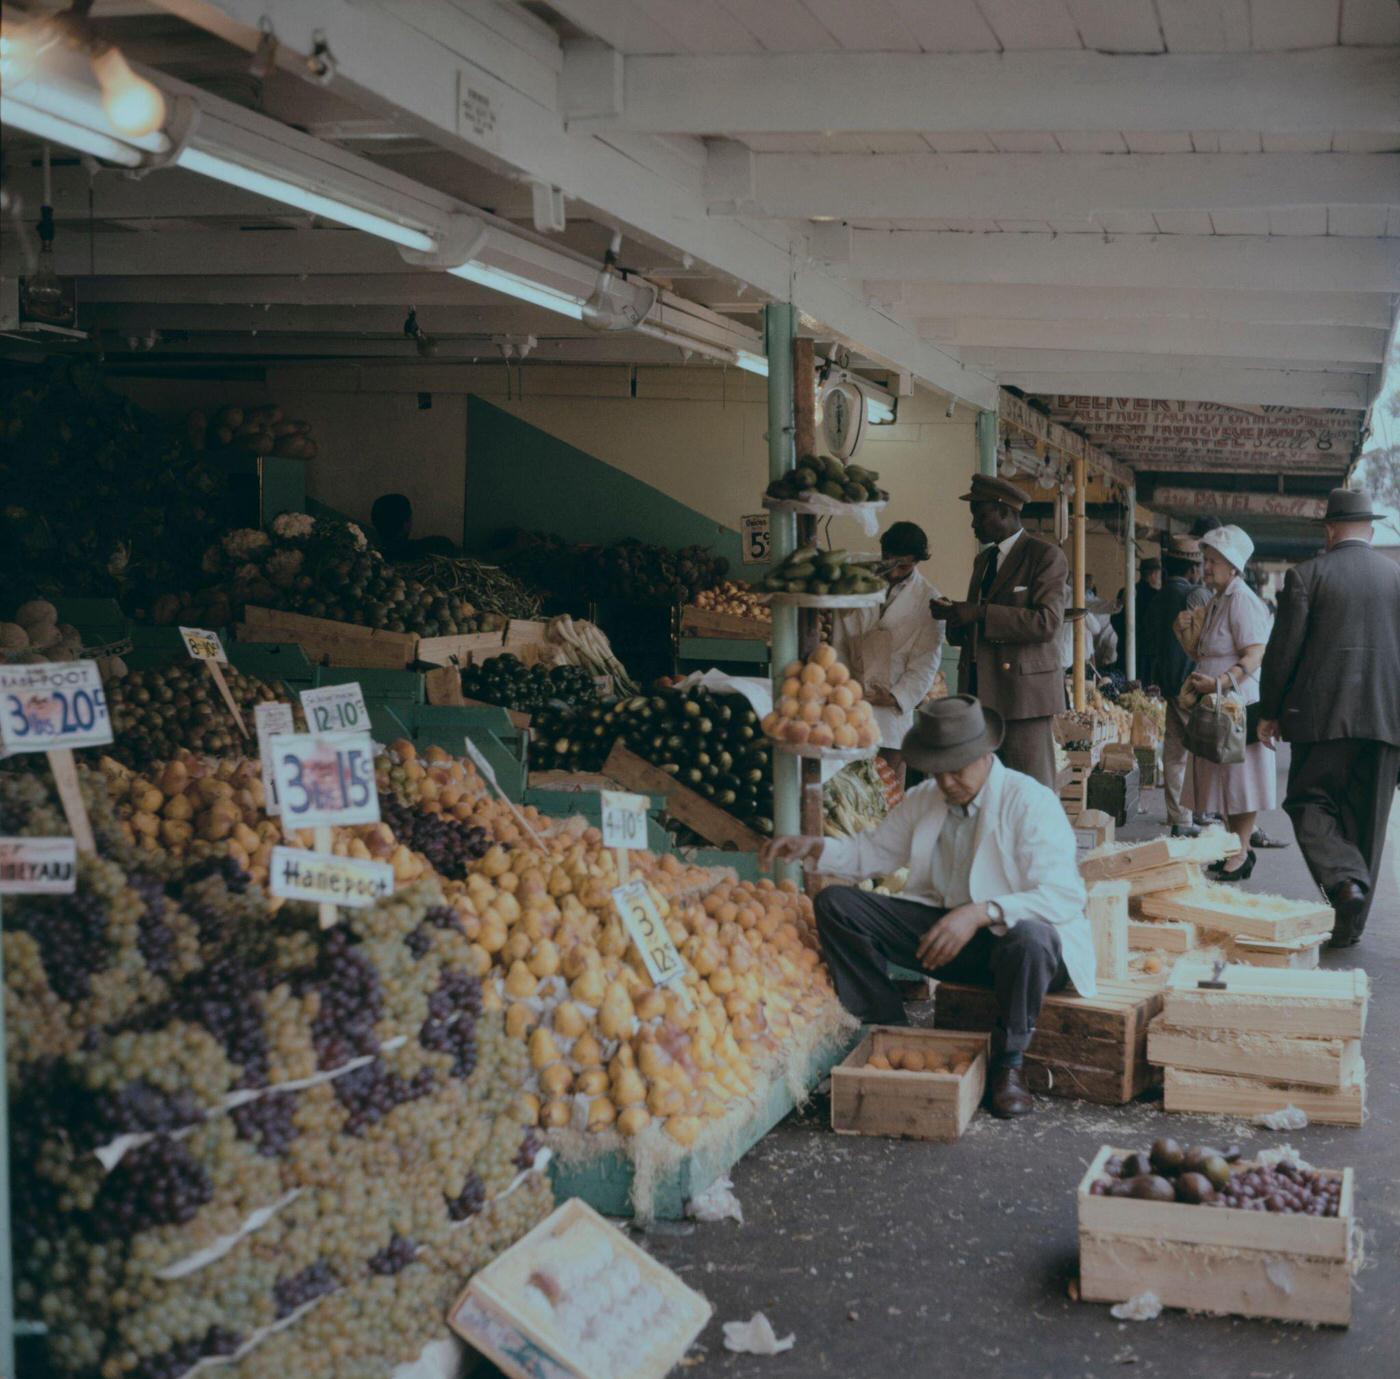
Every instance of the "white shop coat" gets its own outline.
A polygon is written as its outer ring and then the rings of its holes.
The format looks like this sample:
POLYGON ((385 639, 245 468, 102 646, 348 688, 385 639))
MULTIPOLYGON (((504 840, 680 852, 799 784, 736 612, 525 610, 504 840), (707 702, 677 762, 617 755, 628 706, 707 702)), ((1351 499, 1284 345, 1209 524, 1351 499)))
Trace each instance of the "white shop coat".
POLYGON ((833 644, 842 661, 849 665, 855 644, 867 634, 881 628, 891 634, 891 691, 898 708, 872 706, 882 746, 898 750, 912 723, 914 712, 932 687, 940 663, 944 638, 944 624, 934 619, 929 611, 929 601, 940 596, 936 588, 916 569, 884 605, 838 612, 834 619, 833 644))
MULTIPOLYGON (((1080 995, 1094 996, 1096 963, 1085 888, 1077 867, 1075 837, 1057 795, 1048 788, 994 759, 980 798, 969 887, 972 902, 996 901, 1003 911, 1007 928, 1024 919, 1040 919, 1056 926, 1070 979, 1080 995)), ((900 899, 933 905, 931 860, 949 806, 932 780, 916 786, 876 829, 848 838, 826 838, 818 866, 821 872, 856 879, 885 875, 907 866, 910 872, 900 899)))

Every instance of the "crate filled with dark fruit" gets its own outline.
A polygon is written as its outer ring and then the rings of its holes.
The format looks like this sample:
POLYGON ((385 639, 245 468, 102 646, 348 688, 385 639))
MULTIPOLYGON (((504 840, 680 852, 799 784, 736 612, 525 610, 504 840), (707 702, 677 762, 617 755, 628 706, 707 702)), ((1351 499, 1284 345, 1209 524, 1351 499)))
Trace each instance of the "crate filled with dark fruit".
POLYGON ((1338 1325, 1349 1325, 1351 1277, 1356 1265, 1352 1170, 1315 1169, 1288 1150, 1268 1152, 1256 1161, 1245 1160, 1235 1145, 1224 1149, 1161 1138, 1144 1152, 1102 1147, 1079 1185, 1080 1293, 1084 1301, 1124 1301, 1152 1292, 1163 1305, 1195 1311, 1338 1325))

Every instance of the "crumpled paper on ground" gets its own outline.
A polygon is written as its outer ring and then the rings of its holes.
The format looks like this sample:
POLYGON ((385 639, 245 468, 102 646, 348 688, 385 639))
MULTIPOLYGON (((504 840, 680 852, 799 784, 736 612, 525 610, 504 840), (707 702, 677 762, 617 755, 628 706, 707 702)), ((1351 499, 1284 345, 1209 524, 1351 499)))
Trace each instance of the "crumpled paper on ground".
POLYGON ((1285 1143, 1284 1145, 1263 1150, 1253 1157, 1261 1166, 1275 1168, 1280 1164, 1286 1162, 1295 1168, 1305 1171, 1312 1169, 1312 1165, 1301 1157, 1298 1151, 1290 1144, 1285 1143))
POLYGON ((1307 1113, 1290 1103, 1280 1110, 1257 1114, 1253 1119, 1253 1123, 1272 1130, 1296 1130, 1304 1128, 1309 1124, 1307 1113))
POLYGON ((711 1222, 733 1219, 742 1224, 744 1219, 741 1205, 733 1191, 733 1182, 727 1177, 720 1177, 702 1192, 691 1199, 686 1206, 686 1214, 700 1221, 711 1222))
POLYGON ((1127 1301, 1115 1305, 1110 1309, 1112 1317, 1121 1321, 1142 1321, 1153 1320, 1162 1312, 1163 1304, 1154 1292, 1149 1291, 1135 1296, 1127 1301))
POLYGON ((792 1348, 795 1343, 795 1333, 778 1340, 771 1324, 763 1312, 755 1313, 749 1321, 732 1321, 723 1323, 724 1341, 726 1349, 737 1352, 764 1355, 774 1355, 792 1348))

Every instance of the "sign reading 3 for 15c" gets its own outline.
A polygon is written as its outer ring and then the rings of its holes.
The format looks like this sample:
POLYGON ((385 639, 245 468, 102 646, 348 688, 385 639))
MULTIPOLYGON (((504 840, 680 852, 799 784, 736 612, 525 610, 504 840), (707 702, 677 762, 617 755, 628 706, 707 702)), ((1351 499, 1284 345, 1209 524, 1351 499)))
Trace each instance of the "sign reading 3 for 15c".
POLYGON ((283 823, 287 828, 309 828, 377 822, 380 816, 374 772, 373 746, 369 733, 280 734, 270 739, 278 799, 281 803, 283 823))

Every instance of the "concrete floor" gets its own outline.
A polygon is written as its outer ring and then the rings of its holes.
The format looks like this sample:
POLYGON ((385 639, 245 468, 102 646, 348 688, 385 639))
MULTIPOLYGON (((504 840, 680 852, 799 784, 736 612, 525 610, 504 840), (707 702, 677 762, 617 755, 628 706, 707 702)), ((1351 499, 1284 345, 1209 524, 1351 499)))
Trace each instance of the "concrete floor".
MULTIPOLYGON (((1400 1346, 1400 1291, 1394 1273, 1400 1242, 1400 1161, 1392 1141, 1400 1106, 1393 1051, 1400 1043, 1400 803, 1392 820, 1383 887, 1361 947, 1324 955, 1324 966, 1366 968, 1374 986, 1366 1036, 1369 1120, 1363 1130, 1318 1126, 1283 1135, 1222 1119, 1166 1115, 1150 1101, 1119 1109, 1045 1098, 1027 1120, 1003 1124, 981 1113, 956 1145, 834 1136, 823 1095, 785 1121, 738 1164, 732 1175, 746 1219, 652 1233, 646 1246, 713 1302, 715 1317, 688 1361, 691 1373, 770 1379, 895 1379, 950 1371, 960 1379, 1088 1379, 1124 1373, 1238 1379, 1306 1379, 1326 1375, 1368 1379, 1394 1373, 1400 1346), (1317 1166, 1354 1168, 1368 1263, 1354 1281, 1354 1321, 1347 1331, 1168 1312, 1147 1323, 1117 1323, 1106 1305, 1077 1303, 1067 1293, 1078 1269, 1074 1189, 1099 1145, 1143 1146, 1165 1132, 1185 1141, 1240 1142, 1249 1152, 1288 1141, 1317 1166), (720 1323, 765 1311, 780 1336, 795 1331, 796 1347, 773 1358, 726 1353, 720 1323)), ((1296 847, 1262 852, 1249 889, 1302 897, 1317 894, 1296 847)), ((1153 837, 1164 828, 1163 793, 1152 789, 1127 837, 1153 837)), ((1292 840, 1291 826, 1280 810, 1260 820, 1271 835, 1292 840)))

